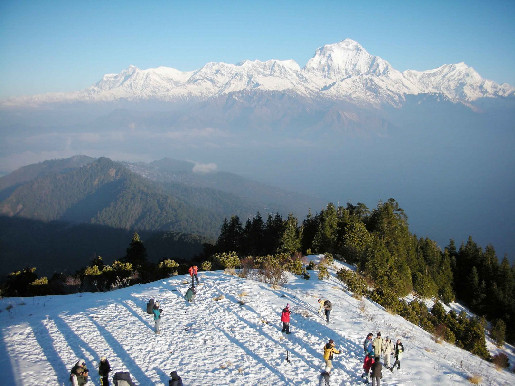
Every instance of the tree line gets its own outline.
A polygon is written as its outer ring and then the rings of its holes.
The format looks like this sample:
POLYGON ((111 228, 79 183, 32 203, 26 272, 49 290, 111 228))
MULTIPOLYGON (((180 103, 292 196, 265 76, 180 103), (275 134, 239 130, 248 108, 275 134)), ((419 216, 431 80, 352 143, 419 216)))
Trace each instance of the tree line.
POLYGON ((244 223, 236 216, 225 219, 218 238, 211 251, 219 253, 233 251, 240 256, 259 256, 277 253, 329 253, 337 258, 356 266, 359 273, 376 286, 400 298, 413 292, 422 298, 435 298, 447 304, 457 300, 478 315, 484 316, 496 326, 506 326, 506 337, 509 342, 515 342, 515 276, 515 265, 510 265, 506 255, 500 263, 492 245, 488 245, 484 250, 470 238, 457 249, 453 238, 443 250, 431 239, 418 237, 409 231, 407 215, 393 198, 385 202, 380 202, 372 210, 362 203, 339 206, 330 203, 317 214, 309 213, 301 223, 291 213, 285 220, 278 214, 269 214, 265 221, 259 213, 244 223))
MULTIPOLYGON (((471 238, 458 249, 452 239, 443 250, 432 240, 410 233, 406 213, 393 198, 385 202, 380 202, 371 210, 361 203, 338 206, 330 203, 317 214, 310 213, 301 223, 292 213, 285 219, 279 214, 268 214, 265 221, 259 212, 243 224, 237 215, 224 219, 217 242, 204 244, 204 251, 192 259, 164 258, 156 264, 148 261, 146 249, 138 233, 134 234, 124 257, 107 266, 99 255, 74 275, 55 274, 51 279, 37 277, 34 267, 11 273, 1 287, 1 296, 29 296, 76 291, 104 291, 137 283, 148 282, 176 274, 184 274, 193 262, 203 269, 236 268, 258 270, 268 282, 281 284, 284 269, 309 279, 308 267, 302 265, 302 255, 322 253, 356 266, 356 273, 350 276, 340 271, 337 276, 355 293, 366 296, 434 333, 438 329, 443 337, 483 357, 488 357, 484 341, 484 320, 491 320, 491 334, 500 345, 505 340, 514 343, 515 287, 515 265, 510 265, 506 256, 499 262, 492 245, 483 250, 471 238), (450 313, 444 317, 438 307, 430 312, 418 300, 407 304, 402 298, 413 292, 420 298, 433 298, 447 304, 456 299, 484 319, 465 322, 465 316, 450 313), (475 338, 470 337, 470 331, 477 333, 475 338)), ((323 279, 327 268, 323 264, 319 268, 319 278, 323 279)))

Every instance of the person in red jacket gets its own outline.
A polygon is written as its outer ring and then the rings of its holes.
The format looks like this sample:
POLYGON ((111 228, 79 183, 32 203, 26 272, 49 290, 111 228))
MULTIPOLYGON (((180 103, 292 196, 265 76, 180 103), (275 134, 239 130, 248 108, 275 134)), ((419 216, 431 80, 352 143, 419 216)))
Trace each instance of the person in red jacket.
POLYGON ((289 304, 287 304, 285 308, 282 311, 281 320, 283 324, 282 332, 286 332, 286 334, 290 334, 290 316, 291 312, 289 308, 289 304))
POLYGON ((192 279, 192 287, 194 287, 194 280, 196 280, 197 286, 199 282, 197 274, 198 272, 198 267, 196 266, 191 266, 188 271, 192 279))

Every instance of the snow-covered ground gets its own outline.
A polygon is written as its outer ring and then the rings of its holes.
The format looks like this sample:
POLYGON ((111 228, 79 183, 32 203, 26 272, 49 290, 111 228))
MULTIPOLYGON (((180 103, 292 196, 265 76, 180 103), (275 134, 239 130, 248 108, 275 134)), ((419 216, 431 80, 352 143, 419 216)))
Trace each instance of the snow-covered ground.
MULTIPOLYGON (((391 372, 383 368, 382 385, 430 385, 467 384, 469 376, 480 375, 484 385, 515 385, 515 374, 505 370, 499 371, 493 365, 447 343, 436 343, 428 333, 369 301, 354 299, 334 276, 339 264, 330 269, 331 277, 321 282, 312 271, 310 281, 291 276, 285 287, 273 288, 266 284, 220 272, 200 272, 200 288, 194 302, 189 305, 184 298, 190 277, 180 276, 105 293, 89 293, 29 298, 5 298, 0 300, 0 363, 0 385, 68 385, 70 369, 80 357, 85 360, 91 376, 88 384, 99 385, 98 366, 101 355, 107 357, 114 371, 129 371, 137 385, 167 385, 170 371, 177 370, 186 385, 320 385, 320 371, 324 368, 323 345, 332 338, 342 353, 334 358, 331 386, 361 383, 363 353, 362 342, 368 332, 402 340, 406 351, 399 371, 391 372), (163 312, 160 335, 155 335, 152 315, 146 314, 146 303, 150 297, 160 301, 163 312), (281 334, 280 311, 288 302, 293 310, 290 335, 281 334), (329 325, 317 314, 319 297, 330 299, 334 305, 329 325)), ((512 367, 515 357, 511 348, 507 352, 512 367)))

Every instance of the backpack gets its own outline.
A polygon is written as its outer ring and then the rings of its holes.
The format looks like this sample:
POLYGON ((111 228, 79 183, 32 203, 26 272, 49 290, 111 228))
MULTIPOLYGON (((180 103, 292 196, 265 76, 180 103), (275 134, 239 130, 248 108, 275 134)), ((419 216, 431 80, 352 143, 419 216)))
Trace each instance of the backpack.
POLYGON ((113 384, 116 386, 134 386, 134 384, 132 380, 129 372, 117 372, 113 377, 113 384))
POLYGON ((147 313, 149 314, 153 314, 153 310, 152 312, 154 305, 154 299, 150 299, 147 304, 147 313))
POLYGON ((328 310, 332 310, 332 303, 328 300, 327 299, 324 303, 324 308, 328 310))

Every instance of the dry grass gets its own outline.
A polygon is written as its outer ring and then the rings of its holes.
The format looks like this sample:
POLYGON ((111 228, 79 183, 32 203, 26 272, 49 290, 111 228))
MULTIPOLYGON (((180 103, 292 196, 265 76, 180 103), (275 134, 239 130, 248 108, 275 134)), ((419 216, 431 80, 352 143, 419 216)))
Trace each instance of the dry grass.
POLYGON ((482 377, 479 375, 475 374, 468 377, 468 381, 473 384, 480 384, 482 381, 482 377))
POLYGON ((248 292, 245 291, 241 293, 238 295, 241 297, 248 296, 248 292))
POLYGON ((235 268, 226 268, 224 271, 225 274, 233 275, 234 276, 236 275, 236 271, 235 268))
POLYGON ((215 301, 217 301, 221 300, 225 298, 226 297, 222 294, 223 295, 220 295, 214 298, 215 301))

